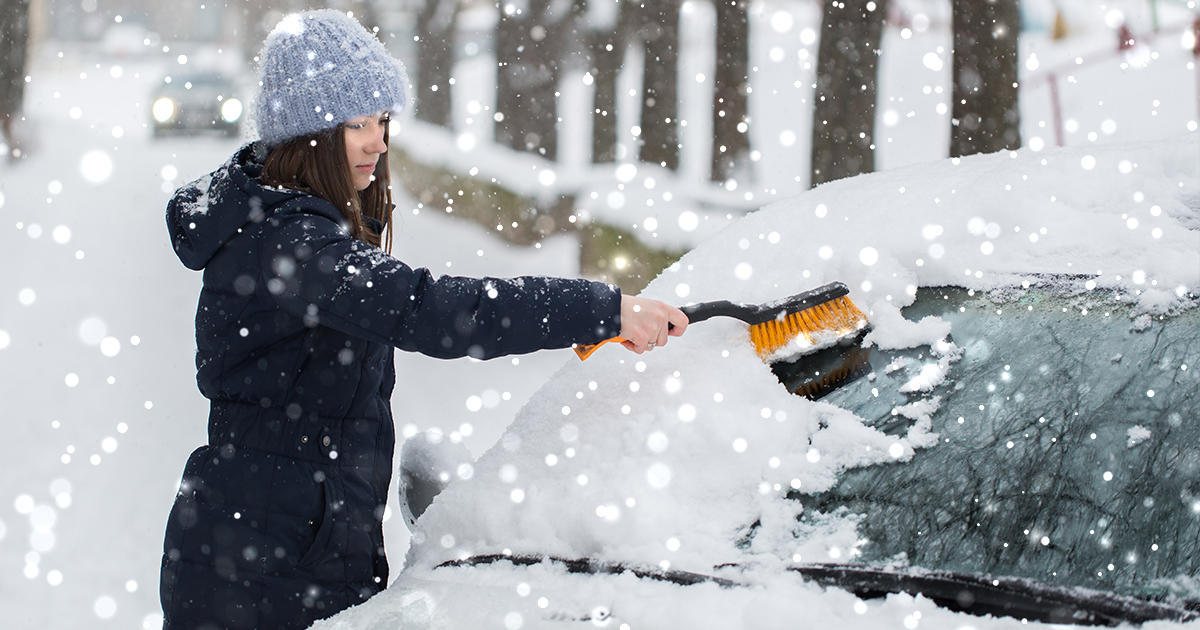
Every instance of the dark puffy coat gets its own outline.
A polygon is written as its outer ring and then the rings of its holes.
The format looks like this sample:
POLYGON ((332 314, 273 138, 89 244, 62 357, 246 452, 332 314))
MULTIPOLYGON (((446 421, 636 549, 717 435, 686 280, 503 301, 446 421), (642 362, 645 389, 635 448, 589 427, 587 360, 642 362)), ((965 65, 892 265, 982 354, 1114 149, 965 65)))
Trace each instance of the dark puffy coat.
POLYGON ((218 170, 179 189, 168 206, 167 221, 174 249, 186 267, 204 271, 196 319, 198 386, 210 401, 209 442, 190 455, 167 527, 160 588, 166 628, 301 628, 378 593, 389 579, 380 526, 392 469, 394 432, 389 400, 394 384, 393 347, 444 358, 469 356, 484 358, 598 341, 618 333, 620 293, 609 285, 585 281, 530 277, 514 279, 435 278, 347 235, 341 215, 325 200, 292 190, 265 187, 259 182, 261 147, 247 144, 218 170))

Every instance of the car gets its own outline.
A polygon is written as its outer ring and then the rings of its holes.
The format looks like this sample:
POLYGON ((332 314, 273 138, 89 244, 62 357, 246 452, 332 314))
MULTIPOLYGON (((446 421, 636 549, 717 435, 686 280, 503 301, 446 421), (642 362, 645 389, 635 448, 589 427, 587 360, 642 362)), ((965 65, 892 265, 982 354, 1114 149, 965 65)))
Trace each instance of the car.
POLYGON ((110 25, 105 30, 99 41, 99 48, 102 53, 115 60, 126 60, 143 56, 158 49, 161 44, 161 37, 156 33, 149 30, 143 25, 136 22, 119 22, 110 25))
POLYGON ((414 530, 402 570, 386 592, 315 627, 367 630, 411 623, 423 627, 785 628, 807 626, 936 628, 1148 624, 1158 628, 1200 625, 1200 367, 1200 140, 1194 134, 1171 140, 964 157, 836 181, 745 216, 692 250, 650 283, 643 295, 660 299, 761 303, 839 279, 872 327, 867 334, 759 359, 743 322, 717 318, 692 324, 683 336, 643 356, 603 347, 585 361, 567 362, 522 408, 496 444, 473 462, 457 461, 429 477, 449 482, 426 509, 404 512, 414 530))
POLYGON ((150 110, 153 133, 155 137, 174 135, 217 134, 229 137, 238 137, 245 107, 238 94, 235 81, 226 74, 215 71, 196 71, 166 75, 152 96, 150 110))
MULTIPOLYGON (((836 588, 865 601, 905 593, 951 611, 1054 624, 1101 625, 1200 621, 1200 594, 1192 577, 1200 573, 1200 428, 1188 419, 1200 417, 1200 381, 1188 362, 1200 355, 1200 309, 1189 308, 1153 323, 1137 322, 1136 308, 1110 291, 1085 289, 1087 278, 1049 276, 990 293, 951 286, 922 287, 902 313, 911 322, 933 317, 951 323, 945 347, 880 349, 857 340, 770 366, 783 387, 794 393, 854 411, 869 426, 900 439, 913 431, 936 436, 936 444, 915 451, 910 459, 846 470, 834 486, 814 494, 791 489, 785 495, 798 505, 797 532, 822 532, 835 520, 851 521, 859 534, 845 560, 795 561, 775 567, 813 585, 836 588), (897 412, 911 405, 914 390, 939 404, 926 412, 897 412), (938 380, 949 347, 957 348, 959 369, 938 380), (841 372, 826 390, 814 387, 814 374, 841 372)), ((642 563, 560 555, 501 552, 442 561, 433 573, 473 592, 508 572, 527 587, 555 593, 561 601, 541 615, 543 620, 601 623, 631 606, 627 601, 589 609, 558 592, 569 575, 595 589, 655 592, 646 582, 688 587, 714 585, 719 593, 756 587, 755 569, 736 563, 722 563, 700 572, 642 563), (477 575, 486 566, 497 574, 477 575)), ((422 585, 428 607, 445 606, 458 595, 434 580, 422 585)), ((735 546, 751 550, 763 524, 758 518, 738 534, 735 546)))

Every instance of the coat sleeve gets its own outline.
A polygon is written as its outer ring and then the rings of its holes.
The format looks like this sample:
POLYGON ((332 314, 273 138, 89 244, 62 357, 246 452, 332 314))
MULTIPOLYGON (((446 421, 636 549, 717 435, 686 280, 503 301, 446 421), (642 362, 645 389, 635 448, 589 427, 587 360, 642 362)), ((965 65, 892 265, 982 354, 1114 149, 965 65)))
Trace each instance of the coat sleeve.
POLYGON ((300 317, 310 326, 324 325, 358 337, 441 358, 469 356, 481 359, 596 342, 619 334, 621 293, 615 286, 585 280, 542 277, 496 278, 433 277, 427 269, 414 269, 382 251, 351 237, 334 217, 332 207, 315 209, 290 202, 272 214, 264 226, 262 279, 283 309, 300 317))

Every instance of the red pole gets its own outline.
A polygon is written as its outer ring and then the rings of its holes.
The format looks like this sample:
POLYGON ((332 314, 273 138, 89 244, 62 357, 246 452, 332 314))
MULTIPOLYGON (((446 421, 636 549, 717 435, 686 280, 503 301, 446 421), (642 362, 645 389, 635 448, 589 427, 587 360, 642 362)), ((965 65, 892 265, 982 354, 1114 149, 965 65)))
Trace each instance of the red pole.
POLYGON ((1132 32, 1125 23, 1122 23, 1119 28, 1118 35, 1118 50, 1121 51, 1128 50, 1134 47, 1136 43, 1136 39, 1132 32))
POLYGON ((1057 83, 1057 77, 1055 73, 1048 73, 1047 80, 1049 84, 1056 145, 1060 147, 1064 146, 1064 136, 1061 101, 1057 83))
POLYGON ((1200 16, 1197 16, 1192 23, 1193 41, 1193 46, 1192 50, 1194 58, 1200 58, 1200 16))

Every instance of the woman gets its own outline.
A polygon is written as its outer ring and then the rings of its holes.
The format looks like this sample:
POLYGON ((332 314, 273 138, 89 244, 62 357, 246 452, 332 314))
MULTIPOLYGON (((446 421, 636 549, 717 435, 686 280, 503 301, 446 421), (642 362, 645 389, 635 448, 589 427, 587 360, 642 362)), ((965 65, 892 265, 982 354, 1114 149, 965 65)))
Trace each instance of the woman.
POLYGON ((380 525, 391 475, 394 433, 390 407, 394 380, 393 347, 440 357, 490 357, 595 342, 620 333, 629 349, 640 354, 683 332, 688 321, 681 311, 660 302, 621 295, 615 287, 590 281, 531 277, 512 279, 433 278, 427 270, 410 268, 390 255, 391 204, 386 158, 389 115, 405 108, 403 70, 375 38, 345 14, 326 10, 289 15, 268 37, 260 57, 262 82, 255 115, 261 139, 240 149, 224 166, 177 191, 166 211, 174 251, 187 267, 205 271, 196 319, 198 385, 210 402, 209 442, 190 455, 167 527, 160 588, 166 628, 303 628, 383 590, 389 577, 380 525))

